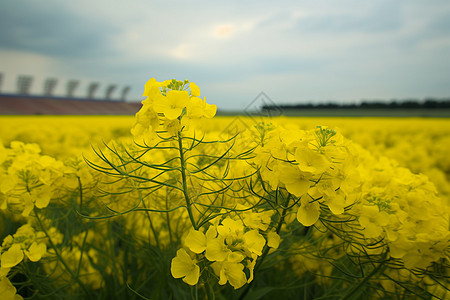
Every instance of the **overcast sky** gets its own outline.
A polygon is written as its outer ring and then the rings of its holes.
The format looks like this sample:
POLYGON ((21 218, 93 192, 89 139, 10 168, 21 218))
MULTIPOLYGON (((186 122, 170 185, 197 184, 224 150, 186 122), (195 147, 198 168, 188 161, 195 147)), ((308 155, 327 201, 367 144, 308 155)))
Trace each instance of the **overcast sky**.
MULTIPOLYGON (((33 75, 35 79, 32 90, 35 94, 42 93, 43 80, 48 77, 59 77, 56 93, 63 94, 67 80, 78 78, 81 82, 76 95, 85 96, 87 83, 94 80, 102 84, 96 96, 102 95, 107 84, 117 84, 119 88, 131 84, 128 100, 142 100, 143 85, 151 77, 161 80, 174 78, 196 82, 209 102, 217 104, 220 109, 243 109, 262 91, 277 103, 318 102, 333 100, 353 102, 363 99, 376 99, 442 97, 450 97, 450 0, 412 0, 396 1, 388 0, 232 1, 150 1, 82 0, 72 1, 50 0, 0 0, 0 71, 3 75, 2 92, 15 92, 17 75, 33 75)), ((117 91, 113 96, 120 97, 117 91)))

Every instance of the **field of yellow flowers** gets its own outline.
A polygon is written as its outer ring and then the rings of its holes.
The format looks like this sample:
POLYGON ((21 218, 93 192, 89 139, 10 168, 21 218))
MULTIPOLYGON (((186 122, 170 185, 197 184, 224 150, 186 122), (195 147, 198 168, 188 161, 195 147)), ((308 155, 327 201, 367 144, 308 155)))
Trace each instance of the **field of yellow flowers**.
POLYGON ((446 299, 450 299, 450 233, 449 229, 450 183, 450 119, 340 118, 312 118, 241 116, 215 117, 216 107, 200 97, 200 89, 193 82, 172 80, 161 82, 151 79, 145 86, 143 106, 135 117, 19 116, 0 117, 0 224, 1 242, 0 299, 44 298, 49 299, 273 299, 446 299))

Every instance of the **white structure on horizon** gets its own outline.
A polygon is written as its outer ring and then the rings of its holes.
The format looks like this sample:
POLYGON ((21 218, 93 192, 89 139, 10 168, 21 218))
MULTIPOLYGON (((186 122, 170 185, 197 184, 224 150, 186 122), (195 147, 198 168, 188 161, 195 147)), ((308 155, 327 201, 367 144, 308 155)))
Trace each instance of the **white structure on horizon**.
MULTIPOLYGON (((63 96, 54 95, 59 93, 57 88, 59 79, 54 77, 48 77, 43 81, 42 94, 36 93, 32 90, 32 86, 35 81, 33 76, 29 75, 19 75, 16 80, 16 90, 11 94, 20 95, 25 95, 63 98, 80 98, 75 95, 81 81, 72 79, 67 81, 65 84, 65 91, 63 96)), ((97 100, 113 100, 125 102, 127 94, 130 92, 131 86, 125 86, 120 89, 120 92, 116 99, 113 98, 114 92, 119 89, 118 84, 110 84, 105 87, 104 94, 97 100)), ((95 100, 95 93, 99 90, 100 84, 99 82, 90 82, 87 86, 86 94, 84 99, 95 100)), ((2 94, 2 90, 5 82, 5 74, 0 72, 0 94, 2 94)), ((6 92, 6 94, 10 94, 10 92, 6 92)), ((38 83, 40 83, 38 79, 38 83)))
POLYGON ((79 85, 79 81, 77 80, 71 80, 67 82, 66 87, 66 97, 69 98, 73 98, 76 89, 79 85))
POLYGON ((113 84, 109 85, 106 89, 105 94, 105 99, 109 100, 111 99, 111 95, 112 95, 117 86, 118 85, 113 84))
POLYGON ((44 81, 43 94, 46 96, 53 96, 53 93, 57 84, 57 81, 59 81, 55 78, 47 78, 45 82, 44 81))
POLYGON ((87 91, 87 99, 94 99, 94 95, 99 86, 99 83, 95 82, 91 82, 88 86, 87 91))
POLYGON ((20 75, 17 79, 17 93, 20 95, 28 95, 30 91, 31 85, 33 81, 33 77, 32 76, 24 75, 20 75))

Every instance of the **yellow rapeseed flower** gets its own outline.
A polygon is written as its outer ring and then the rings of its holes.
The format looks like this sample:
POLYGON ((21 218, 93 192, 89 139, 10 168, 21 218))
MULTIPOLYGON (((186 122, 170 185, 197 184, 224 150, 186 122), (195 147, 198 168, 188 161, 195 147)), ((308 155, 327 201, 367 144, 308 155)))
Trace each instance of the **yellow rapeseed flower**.
POLYGON ((45 243, 41 243, 33 242, 27 251, 26 249, 25 252, 25 253, 28 258, 32 261, 35 262, 39 261, 42 257, 47 251, 47 247, 45 243))
POLYGON ((288 192, 298 197, 299 197, 307 193, 311 183, 310 180, 313 174, 306 172, 302 171, 293 165, 282 165, 280 168, 279 178, 280 182, 284 183, 285 186, 288 192))
POLYGON ((161 87, 165 85, 165 83, 163 82, 157 82, 155 78, 151 78, 151 79, 147 81, 144 87, 144 89, 143 96, 152 97, 154 97, 159 91, 159 87, 161 87))
POLYGON ((311 226, 315 224, 319 218, 320 214, 320 206, 318 201, 312 201, 312 200, 309 195, 304 195, 301 199, 301 205, 297 212, 297 220, 302 224, 305 226, 311 226))
POLYGON ((20 263, 23 259, 24 258, 24 254, 23 252, 20 244, 13 244, 6 252, 1 255, 1 268, 11 268, 15 266, 20 263))
POLYGON ((154 108, 157 113, 163 113, 166 118, 170 120, 176 119, 182 114, 183 110, 187 105, 189 100, 189 95, 187 91, 170 90, 165 97, 162 95, 158 95, 154 100, 154 108))
POLYGON ((200 95, 200 89, 194 82, 190 82, 189 85, 189 86, 191 90, 191 95, 194 97, 199 97, 200 95))
POLYGON ((298 163, 298 167, 301 171, 316 174, 320 174, 324 172, 330 165, 330 163, 325 156, 317 152, 306 147, 299 147, 296 149, 295 156, 296 162, 298 163))
POLYGON ((192 259, 186 251, 186 250, 182 248, 177 251, 176 257, 172 259, 171 268, 171 273, 174 278, 181 278, 186 283, 190 285, 196 285, 199 279, 200 273, 200 269, 195 260, 192 259))
POLYGON ((211 265, 215 273, 220 277, 219 282, 220 285, 224 285, 228 282, 236 289, 241 287, 247 283, 247 279, 245 274, 243 270, 244 270, 244 265, 240 263, 232 262, 224 261, 226 262, 216 262, 211 265))
POLYGON ((7 277, 0 277, 0 295, 2 300, 20 300, 24 299, 20 295, 16 294, 16 288, 15 288, 7 277))
POLYGON ((202 251, 206 250, 207 245, 207 241, 206 237, 204 233, 197 230, 191 230, 188 234, 185 239, 185 245, 193 252, 198 254, 204 252, 202 251))
POLYGON ((262 255, 262 250, 266 242, 266 241, 262 235, 256 230, 251 230, 247 232, 246 232, 243 237, 245 242, 246 248, 252 252, 253 253, 259 256, 262 255))
POLYGON ((203 99, 196 97, 191 97, 187 105, 187 116, 190 118, 205 118, 209 119, 214 117, 216 113, 217 109, 217 105, 208 104, 205 99, 201 100, 203 99))

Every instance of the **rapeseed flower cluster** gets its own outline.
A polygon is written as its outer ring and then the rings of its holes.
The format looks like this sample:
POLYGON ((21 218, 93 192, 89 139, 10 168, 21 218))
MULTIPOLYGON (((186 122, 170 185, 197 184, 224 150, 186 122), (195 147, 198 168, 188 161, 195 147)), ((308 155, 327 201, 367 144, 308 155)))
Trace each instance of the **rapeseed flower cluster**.
MULTIPOLYGON (((382 155, 382 149, 374 150, 366 139, 362 146, 348 139, 333 126, 302 127, 289 119, 251 120, 228 126, 214 116, 217 108, 200 97, 200 88, 194 82, 171 80, 159 82, 152 78, 145 85, 141 110, 122 128, 114 127, 116 138, 107 137, 103 145, 79 154, 83 147, 71 138, 65 139, 67 153, 53 147, 9 139, 9 146, 0 145, 0 178, 1 242, 0 295, 6 299, 46 296, 84 298, 129 298, 138 295, 149 298, 250 298, 276 292, 285 296, 314 291, 311 297, 350 298, 367 294, 372 298, 419 297, 426 295, 444 299, 449 295, 447 290, 450 251, 449 204, 425 175, 414 173, 382 155), (289 287, 288 282, 294 282, 296 287, 289 287)), ((83 141, 82 134, 68 130, 83 141)), ((349 136, 358 138, 358 132, 350 132, 349 136)), ((445 169, 445 159, 438 168, 445 169)))
POLYGON ((184 247, 177 251, 177 256, 172 260, 171 271, 175 278, 183 278, 183 281, 191 285, 197 284, 200 277, 200 268, 198 264, 205 266, 203 271, 208 270, 212 271, 219 279, 219 284, 223 285, 228 282, 236 289, 253 280, 253 274, 256 261, 262 254, 265 245, 274 249, 278 248, 280 237, 275 231, 268 231, 271 220, 271 212, 247 212, 242 220, 238 214, 233 218, 229 216, 221 220, 215 219, 205 232, 194 230, 189 231, 184 240, 184 247), (243 271, 246 267, 247 274, 243 271), (261 233, 265 233, 264 237, 261 233))
POLYGON ((146 83, 143 95, 146 99, 142 103, 142 108, 136 115, 136 121, 132 131, 135 138, 145 137, 152 138, 158 131, 165 131, 174 136, 183 127, 187 127, 191 123, 197 122, 204 118, 210 119, 216 114, 217 106, 206 103, 206 99, 200 99, 200 88, 194 83, 187 81, 168 80, 160 83, 153 78, 146 83))

